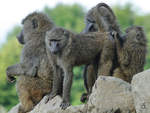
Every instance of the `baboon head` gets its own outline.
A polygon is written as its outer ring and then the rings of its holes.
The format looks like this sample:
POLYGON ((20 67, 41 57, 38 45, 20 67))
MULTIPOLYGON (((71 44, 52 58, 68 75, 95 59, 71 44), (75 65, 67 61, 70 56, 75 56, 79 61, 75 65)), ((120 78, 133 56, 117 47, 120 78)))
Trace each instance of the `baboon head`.
POLYGON ((31 40, 32 36, 42 33, 43 33, 53 28, 54 24, 53 23, 47 15, 39 12, 34 12, 30 14, 24 19, 23 18, 22 25, 23 23, 23 28, 17 37, 18 41, 22 44, 24 44, 28 41, 31 40))
POLYGON ((94 13, 95 7, 91 9, 90 9, 86 15, 85 20, 86 26, 84 30, 83 29, 83 33, 92 32, 98 31, 98 28, 95 17, 94 18, 94 13))
POLYGON ((88 12, 85 18, 86 27, 85 28, 83 32, 85 33, 90 32, 102 31, 105 32, 112 31, 114 30, 118 32, 119 31, 120 33, 119 27, 116 21, 116 18, 112 10, 107 4, 103 3, 100 3, 98 4, 90 10, 88 12))
POLYGON ((133 26, 128 28, 127 28, 125 32, 126 32, 125 38, 127 43, 132 43, 136 44, 145 45, 147 41, 146 38, 143 28, 139 26, 133 26))
POLYGON ((62 52, 64 48, 68 45, 67 42, 68 44, 70 32, 69 31, 62 28, 55 28, 51 30, 46 33, 46 42, 49 49, 51 53, 56 54, 62 52))

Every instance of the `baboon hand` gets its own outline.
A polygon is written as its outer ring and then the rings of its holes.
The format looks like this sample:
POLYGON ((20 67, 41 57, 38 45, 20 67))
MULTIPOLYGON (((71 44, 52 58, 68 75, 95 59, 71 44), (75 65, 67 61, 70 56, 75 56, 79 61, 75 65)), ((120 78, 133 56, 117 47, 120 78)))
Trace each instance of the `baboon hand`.
POLYGON ((62 110, 63 109, 64 110, 71 105, 69 102, 70 101, 65 101, 63 100, 60 106, 62 110))
POLYGON ((16 78, 13 76, 12 75, 9 70, 9 68, 7 68, 6 72, 7 76, 7 80, 11 83, 15 82, 16 78))
POLYGON ((52 92, 50 94, 46 96, 45 103, 45 104, 49 102, 48 101, 54 98, 57 94, 52 92))
POLYGON ((37 76, 38 66, 34 66, 33 68, 32 66, 31 72, 30 70, 29 75, 33 76, 31 77, 36 77, 37 76))

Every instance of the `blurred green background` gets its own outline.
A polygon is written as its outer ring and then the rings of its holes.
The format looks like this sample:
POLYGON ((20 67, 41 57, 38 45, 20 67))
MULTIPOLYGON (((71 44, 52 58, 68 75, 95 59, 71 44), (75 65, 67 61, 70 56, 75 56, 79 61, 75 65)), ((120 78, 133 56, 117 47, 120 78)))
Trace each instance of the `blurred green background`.
MULTIPOLYGON (((22 46, 18 43, 16 38, 15 36, 20 32, 20 28, 21 27, 17 26, 12 29, 12 30, 7 36, 7 41, 0 46, 0 106, 4 106, 6 110, 8 110, 19 102, 18 99, 16 91, 15 84, 11 84, 6 81, 6 75, 5 71, 7 67, 20 61, 19 60, 22 46)), ((84 23, 84 17, 87 11, 83 7, 78 4, 71 5, 59 4, 52 8, 46 7, 42 10, 50 16, 57 26, 61 26, 71 30, 75 32, 81 32, 84 28, 85 24, 84 23)), ((149 23, 150 19, 150 14, 139 14, 139 13, 132 10, 132 4, 127 4, 123 6, 115 5, 117 6, 112 6, 114 12, 117 17, 119 23, 122 30, 123 32, 128 26, 133 25, 139 25, 144 27, 148 40, 148 51, 146 63, 144 68, 146 69, 150 68, 150 27, 149 23)), ((71 100, 73 105, 81 104, 80 101, 80 97, 82 93, 84 90, 82 76, 82 71, 83 67, 75 67, 74 70, 74 75, 75 73, 74 80, 72 90, 71 100)))

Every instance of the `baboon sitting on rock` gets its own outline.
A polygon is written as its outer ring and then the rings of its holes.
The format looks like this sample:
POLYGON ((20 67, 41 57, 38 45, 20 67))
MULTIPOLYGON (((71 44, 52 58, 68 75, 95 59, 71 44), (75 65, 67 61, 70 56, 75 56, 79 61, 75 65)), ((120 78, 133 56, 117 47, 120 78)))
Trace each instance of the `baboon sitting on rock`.
POLYGON ((116 33, 115 39, 117 51, 118 60, 119 64, 119 67, 114 70, 113 76, 116 77, 120 78, 130 83, 134 75, 138 73, 143 71, 144 70, 144 66, 146 58, 147 45, 147 41, 143 28, 139 26, 133 26, 128 28, 127 27, 125 35, 121 37, 116 33))
POLYGON ((42 13, 38 12, 36 12, 29 14, 22 22, 23 26, 22 30, 18 36, 18 38, 17 36, 19 42, 24 45, 19 63, 8 67, 7 70, 7 79, 12 82, 15 80, 15 75, 19 76, 17 82, 16 86, 20 102, 21 102, 21 106, 19 108, 19 113, 25 113, 33 109, 33 108, 43 97, 45 95, 51 92, 52 86, 52 82, 53 72, 52 67, 50 61, 47 56, 45 42, 45 37, 46 31, 50 30, 55 26, 48 16, 42 13))

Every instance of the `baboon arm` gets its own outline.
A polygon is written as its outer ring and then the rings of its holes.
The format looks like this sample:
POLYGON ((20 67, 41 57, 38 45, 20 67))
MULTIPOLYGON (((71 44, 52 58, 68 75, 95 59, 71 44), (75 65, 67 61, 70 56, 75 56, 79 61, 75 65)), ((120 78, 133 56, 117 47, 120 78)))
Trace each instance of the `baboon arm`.
POLYGON ((89 91, 87 80, 87 71, 88 65, 85 65, 83 74, 84 84, 85 87, 87 91, 88 93, 89 91))
POLYGON ((53 76, 54 74, 53 78, 53 82, 52 91, 47 97, 45 101, 45 103, 46 103, 57 95, 60 94, 61 96, 62 92, 62 82, 63 78, 62 73, 63 75, 62 71, 63 70, 59 67, 55 65, 53 65, 53 69, 54 73, 53 76))
POLYGON ((34 76, 36 75, 37 70, 37 66, 34 66, 30 68, 31 67, 26 67, 21 64, 14 64, 16 65, 9 66, 7 69, 7 74, 10 75, 14 76, 17 75, 17 76, 21 75, 34 76), (29 71, 26 71, 27 70, 29 71))
POLYGON ((127 50, 121 51, 122 53, 121 65, 122 64, 124 65, 122 66, 127 66, 131 63, 130 62, 131 57, 127 50))
POLYGON ((69 105, 70 107, 70 96, 72 83, 73 77, 73 70, 72 72, 73 68, 72 66, 67 66, 64 70, 65 74, 63 84, 63 100, 61 104, 61 108, 64 109, 66 109, 69 105))
POLYGON ((14 76, 26 75, 29 76, 35 76, 37 72, 37 66, 34 66, 30 68, 30 67, 26 69, 24 69, 26 68, 21 65, 23 64, 14 64, 16 65, 9 66, 6 70, 7 77, 8 81, 12 82, 16 81, 15 80, 14 76), (27 70, 29 71, 26 71, 27 70))

